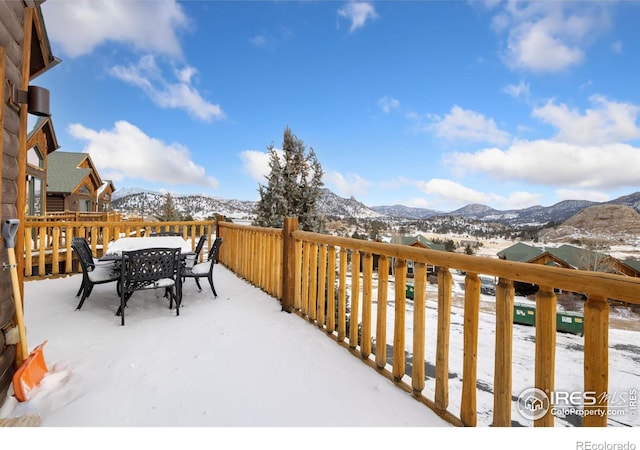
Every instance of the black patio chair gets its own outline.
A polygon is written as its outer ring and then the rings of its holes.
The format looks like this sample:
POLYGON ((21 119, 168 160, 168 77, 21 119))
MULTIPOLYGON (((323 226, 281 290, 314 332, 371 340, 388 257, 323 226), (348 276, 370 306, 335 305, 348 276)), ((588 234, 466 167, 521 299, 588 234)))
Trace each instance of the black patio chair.
POLYGON ((185 267, 182 274, 183 278, 193 278, 200 292, 202 288, 199 281, 200 278, 207 278, 215 298, 217 295, 214 285, 212 273, 214 265, 217 263, 218 253, 221 245, 223 241, 223 237, 217 237, 209 251, 208 256, 206 261, 201 263, 197 263, 192 267, 185 267))
POLYGON ((125 325, 125 309, 128 301, 135 291, 163 288, 170 301, 169 306, 172 310, 174 302, 176 307, 176 315, 179 315, 182 291, 181 286, 181 248, 148 248, 134 251, 124 251, 122 254, 120 276, 120 306, 116 314, 121 316, 121 324, 125 325))
POLYGON ((84 239, 81 238, 72 240, 72 250, 76 253, 82 269, 83 279, 79 290, 77 296, 82 294, 81 299, 75 310, 81 309, 85 300, 89 297, 94 286, 98 284, 103 284, 113 282, 117 282, 120 278, 120 274, 116 265, 112 264, 98 264, 94 258, 88 245, 84 239))
POLYGON ((193 254, 187 255, 185 259, 185 267, 192 267, 200 261, 200 256, 202 252, 205 243, 207 239, 207 235, 202 235, 198 240, 193 254))
MULTIPOLYGON (((83 245, 86 249, 86 251, 90 254, 92 259, 95 266, 101 265, 102 266, 112 266, 117 271, 114 261, 101 261, 93 255, 91 248, 87 240, 83 237, 72 237, 72 249, 74 243, 78 245, 83 245)), ((84 281, 80 287, 76 295, 76 298, 80 296, 83 290, 84 286, 84 281)))

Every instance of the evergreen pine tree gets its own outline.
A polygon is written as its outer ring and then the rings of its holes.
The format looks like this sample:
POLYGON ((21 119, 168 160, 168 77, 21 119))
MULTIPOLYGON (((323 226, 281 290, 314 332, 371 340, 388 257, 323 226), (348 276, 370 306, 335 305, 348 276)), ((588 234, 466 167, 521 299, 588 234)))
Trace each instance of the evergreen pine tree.
POLYGON ((260 201, 258 203, 256 209, 256 217, 254 224, 258 226, 271 227, 283 227, 283 219, 287 210, 287 201, 283 181, 283 168, 280 159, 272 144, 268 147, 270 155, 269 166, 271 170, 267 178, 268 182, 267 186, 259 186, 260 201))
POLYGON ((312 148, 307 154, 304 142, 296 137, 287 126, 284 132, 281 159, 272 144, 268 147, 270 154, 270 173, 267 177, 267 186, 259 185, 260 198, 256 208, 256 217, 254 224, 259 226, 282 227, 285 217, 290 216, 297 217, 301 229, 308 231, 320 231, 324 224, 324 219, 319 213, 319 200, 321 193, 323 170, 312 148))
POLYGON ((165 197, 165 203, 163 208, 162 215, 158 219, 162 221, 174 221, 179 219, 178 215, 176 211, 172 196, 168 191, 165 197))

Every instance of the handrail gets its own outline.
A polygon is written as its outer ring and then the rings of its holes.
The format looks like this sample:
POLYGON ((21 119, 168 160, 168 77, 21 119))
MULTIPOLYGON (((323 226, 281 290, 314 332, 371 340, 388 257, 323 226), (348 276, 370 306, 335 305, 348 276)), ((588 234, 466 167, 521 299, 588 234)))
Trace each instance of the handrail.
POLYGON ((215 221, 208 220, 198 221, 173 221, 159 222, 137 221, 71 221, 64 219, 56 220, 50 217, 43 219, 26 220, 24 230, 25 235, 24 244, 24 274, 26 278, 37 276, 53 275, 75 273, 80 269, 72 254, 71 242, 73 237, 84 237, 88 241, 94 255, 99 257, 106 251, 110 242, 124 236, 148 236, 154 232, 178 232, 186 239, 190 239, 194 250, 199 237, 204 234, 208 234, 206 250, 212 245, 215 232, 215 221))
MULTIPOLYGON (((513 397, 513 349, 520 344, 513 341, 514 281, 537 284, 536 305, 534 386, 542 392, 553 392, 555 385, 556 316, 556 289, 585 294, 587 299, 584 305, 584 369, 583 392, 595 393, 596 404, 584 406, 583 426, 607 426, 609 298, 640 305, 640 279, 612 274, 574 270, 440 251, 326 235, 298 230, 296 219, 286 219, 284 229, 254 227, 218 221, 218 234, 226 239, 219 256, 220 262, 239 275, 282 301, 283 310, 293 312, 315 324, 370 365, 444 418, 457 425, 477 426, 476 410, 480 296, 480 274, 498 277, 496 289, 494 377, 491 389, 493 397, 493 426, 510 426, 513 397), (425 317, 427 282, 427 266, 437 269, 437 336, 435 360, 435 388, 432 396, 425 395, 425 317), (463 319, 463 348, 450 349, 452 306, 452 269, 465 273, 463 319), (462 385, 459 412, 453 411, 449 403, 449 369, 450 351, 462 352, 462 385), (405 323, 407 315, 405 287, 408 261, 414 264, 413 323, 405 323), (387 311, 394 314, 392 343, 387 340, 387 311), (387 300, 387 290, 391 283, 390 270, 394 276, 394 298, 387 300), (412 371, 407 373, 406 350, 413 351, 412 371), (387 345, 392 345, 392 355, 386 356, 387 345), (377 293, 377 306, 374 311, 372 300, 377 293), (378 264, 378 271, 373 270, 374 256, 378 264), (377 272, 377 289, 372 283, 377 272), (372 342, 381 343, 373 349, 372 342)), ((549 413, 532 421, 535 426, 554 426, 554 415, 549 413)))
POLYGON ((600 272, 584 271, 496 259, 420 248, 403 245, 373 242, 301 231, 296 231, 293 235, 294 239, 306 240, 329 245, 351 247, 363 252, 400 258, 463 271, 500 277, 544 286, 548 286, 574 292, 589 293, 640 305, 640 278, 635 278, 600 272))

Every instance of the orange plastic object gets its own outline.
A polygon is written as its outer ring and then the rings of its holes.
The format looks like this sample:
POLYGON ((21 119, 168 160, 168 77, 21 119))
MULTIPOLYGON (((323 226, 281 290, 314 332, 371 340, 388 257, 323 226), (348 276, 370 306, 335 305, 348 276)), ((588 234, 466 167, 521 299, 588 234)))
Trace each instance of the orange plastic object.
POLYGON ((33 388, 39 384, 42 379, 48 372, 43 353, 43 348, 48 341, 44 341, 43 343, 36 347, 24 361, 20 368, 16 371, 13 377, 13 385, 15 397, 20 401, 27 401, 29 393, 33 388))

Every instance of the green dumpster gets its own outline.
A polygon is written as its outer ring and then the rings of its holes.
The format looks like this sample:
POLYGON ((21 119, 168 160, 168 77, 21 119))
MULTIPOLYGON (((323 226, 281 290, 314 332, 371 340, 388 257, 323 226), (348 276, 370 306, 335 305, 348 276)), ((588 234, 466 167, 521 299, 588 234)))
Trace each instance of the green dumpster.
POLYGON ((580 335, 584 335, 584 317, 582 314, 573 312, 558 312, 556 315, 557 320, 556 323, 556 327, 557 331, 566 332, 575 334, 580 335))
POLYGON ((408 284, 406 284, 406 298, 414 299, 414 285, 408 284))
POLYGON ((535 307, 523 304, 514 303, 513 323, 526 325, 535 326, 535 307))

